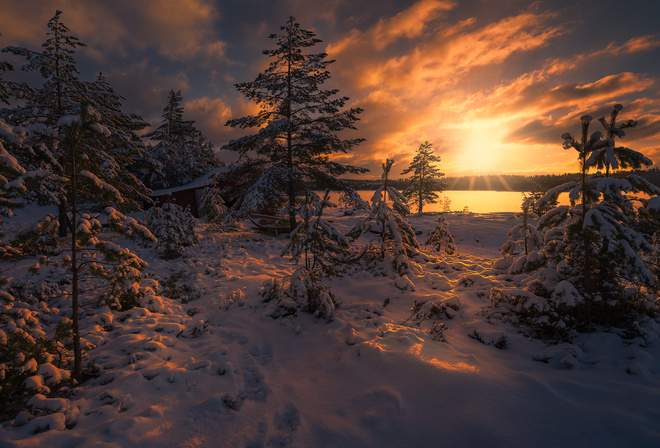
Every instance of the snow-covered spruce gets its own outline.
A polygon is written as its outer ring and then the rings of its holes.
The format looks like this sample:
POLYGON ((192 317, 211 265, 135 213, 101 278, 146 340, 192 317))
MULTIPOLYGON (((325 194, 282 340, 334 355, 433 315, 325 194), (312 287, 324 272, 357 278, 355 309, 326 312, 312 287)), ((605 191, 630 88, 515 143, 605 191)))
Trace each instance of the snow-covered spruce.
POLYGON ((236 84, 237 89, 261 108, 257 114, 230 120, 228 126, 244 129, 258 128, 258 132, 231 141, 221 149, 238 152, 241 156, 240 163, 235 165, 225 176, 229 184, 242 186, 230 191, 228 199, 237 201, 232 214, 241 219, 252 213, 259 213, 265 209, 276 209, 282 205, 286 205, 291 231, 296 227, 296 211, 306 192, 313 190, 310 181, 318 188, 343 192, 343 200, 361 204, 359 197, 350 185, 338 178, 344 173, 362 174, 366 169, 331 161, 333 153, 345 153, 363 141, 361 138, 343 139, 338 135, 342 130, 353 129, 362 109, 356 108, 343 109, 349 98, 336 96, 339 90, 322 89, 322 85, 331 77, 328 67, 334 61, 328 60, 326 53, 307 53, 306 49, 321 43, 313 32, 301 28, 294 17, 290 17, 280 34, 272 34, 268 37, 275 40, 276 48, 262 52, 272 60, 268 68, 258 75, 254 81, 236 84))
MULTIPOLYGON (((638 153, 615 147, 614 138, 603 138, 602 132, 588 133, 592 117, 585 114, 581 120, 582 135, 579 141, 569 133, 562 134, 565 149, 573 148, 578 152, 582 174, 580 182, 570 182, 552 189, 535 204, 539 210, 563 192, 568 192, 572 205, 552 208, 539 219, 536 229, 544 234, 543 250, 536 253, 531 272, 519 281, 523 289, 493 290, 491 299, 496 307, 504 307, 510 313, 517 315, 539 335, 564 339, 570 336, 572 330, 589 331, 598 326, 631 326, 642 314, 657 315, 658 270, 649 263, 652 257, 651 235, 642 231, 651 214, 642 205, 653 201, 636 201, 638 192, 653 196, 660 195, 660 189, 634 174, 622 178, 606 177, 599 173, 588 175, 589 168, 606 164, 615 169, 624 159, 627 165, 636 168, 651 164, 650 160, 638 153)), ((607 130, 621 137, 624 133, 611 126, 607 130)), ((612 114, 613 119, 622 108, 615 104, 612 114)))
POLYGON ((533 197, 524 197, 521 207, 522 211, 515 216, 521 221, 509 230, 508 234, 509 239, 500 249, 503 258, 499 259, 494 262, 495 267, 501 269, 508 269, 509 274, 516 274, 525 271, 531 271, 535 270, 544 263, 544 254, 542 250, 543 244, 543 237, 542 233, 538 231, 532 221, 536 222, 540 217, 532 211, 533 197))
POLYGON ((213 168, 219 165, 215 158, 213 144, 194 126, 195 121, 183 119, 182 92, 171 90, 168 96, 167 103, 163 110, 161 125, 153 131, 144 136, 158 143, 154 145, 149 145, 146 151, 146 160, 151 170, 142 174, 144 182, 151 188, 155 189, 168 188, 183 185, 189 182, 213 168))
MULTIPOLYGON (((20 412, 24 411, 32 396, 38 393, 49 393, 56 390, 70 375, 69 371, 61 369, 69 360, 68 351, 62 343, 70 337, 70 325, 66 326, 67 319, 63 319, 52 334, 47 334, 48 324, 52 323, 54 315, 46 302, 48 287, 42 282, 29 285, 9 284, 8 280, 0 275, 0 343, 0 421, 12 420, 20 412)), ((25 148, 31 137, 28 132, 9 126, 0 119, 0 214, 11 217, 15 208, 24 205, 24 197, 35 183, 25 181, 30 175, 6 149, 5 145, 14 151, 25 148)), ((31 255, 23 246, 0 241, 0 253, 3 258, 18 259, 31 255)), ((37 273, 41 265, 48 263, 48 257, 42 257, 28 271, 37 273)), ((0 231, 0 238, 5 235, 0 231)), ((48 227, 48 223, 41 225, 48 227)))
POLYGON ((160 257, 167 260, 177 258, 181 256, 186 247, 196 244, 198 240, 198 236, 195 229, 197 220, 189 211, 174 203, 166 203, 161 206, 157 205, 150 208, 146 214, 146 218, 147 226, 157 239, 157 244, 156 249, 160 257))
POLYGON ((388 159, 382 164, 383 172, 383 184, 374 194, 372 198, 372 210, 363 222, 356 226, 348 233, 349 237, 355 240, 366 233, 374 232, 381 243, 371 245, 365 256, 366 260, 371 258, 374 263, 373 267, 379 269, 388 265, 391 267, 386 269, 386 275, 392 274, 396 275, 395 283, 401 290, 414 290, 414 285, 409 276, 421 274, 423 268, 410 258, 420 254, 420 246, 416 238, 415 233, 406 218, 410 213, 404 195, 388 184, 388 179, 394 160, 388 159))
POLYGON ((329 201, 329 190, 321 200, 316 194, 308 194, 300 213, 300 222, 291 234, 289 241, 282 251, 282 255, 290 255, 296 266, 288 281, 284 279, 280 282, 269 281, 264 284, 262 296, 269 301, 275 299, 279 306, 283 294, 297 302, 304 301, 302 306, 307 312, 326 319, 332 317, 336 303, 336 299, 326 282, 326 278, 341 275, 343 268, 351 256, 349 240, 330 223, 321 218, 326 207, 337 207, 329 201))
POLYGON ((454 243, 454 239, 448 228, 446 217, 444 215, 440 215, 436 221, 438 224, 435 228, 429 235, 425 243, 425 245, 433 247, 438 252, 442 250, 449 255, 452 255, 456 253, 456 247, 454 243))

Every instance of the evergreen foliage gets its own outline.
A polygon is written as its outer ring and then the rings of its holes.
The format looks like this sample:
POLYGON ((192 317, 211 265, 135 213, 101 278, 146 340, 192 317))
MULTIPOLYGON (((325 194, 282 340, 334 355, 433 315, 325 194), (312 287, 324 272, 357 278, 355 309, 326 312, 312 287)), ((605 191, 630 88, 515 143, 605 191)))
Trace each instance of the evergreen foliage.
POLYGON ((420 253, 420 246, 415 237, 415 233, 406 218, 410 213, 404 195, 388 184, 388 179, 394 160, 388 158, 382 165, 383 171, 381 187, 375 192, 372 198, 372 210, 363 222, 355 227, 349 232, 348 236, 355 240, 367 232, 373 232, 377 234, 381 244, 373 246, 373 256, 378 263, 389 262, 400 278, 396 283, 400 289, 414 289, 414 286, 410 280, 409 275, 421 273, 421 267, 410 258, 420 253))
POLYGON ((606 133, 606 138, 612 142, 606 147, 593 152, 588 163, 591 166, 596 166, 599 170, 605 168, 605 177, 609 177, 611 170, 624 169, 639 169, 643 167, 652 165, 652 161, 639 152, 620 146, 616 146, 615 141, 616 137, 625 137, 625 129, 637 127, 638 122, 634 120, 628 120, 618 125, 616 121, 619 113, 624 107, 619 104, 615 104, 612 109, 609 121, 602 117, 598 120, 602 125, 606 133))
POLYGON ((227 207, 221 195, 221 190, 213 185, 206 188, 206 189, 201 199, 200 209, 201 211, 200 215, 204 217, 207 222, 220 225, 227 211, 227 207))
POLYGON ((131 218, 127 218, 111 207, 106 208, 103 214, 96 216, 85 213, 79 209, 79 200, 84 192, 88 194, 87 201, 93 199, 98 203, 121 204, 124 200, 118 189, 98 177, 93 173, 85 169, 89 158, 84 155, 91 150, 89 144, 95 140, 89 137, 92 133, 109 135, 110 131, 98 122, 97 115, 84 100, 80 105, 80 115, 62 117, 58 123, 59 129, 59 146, 67 156, 65 168, 66 185, 69 191, 67 207, 70 211, 72 232, 71 234, 70 255, 64 255, 64 262, 70 266, 72 279, 71 284, 74 363, 73 378, 80 382, 82 378, 82 353, 80 345, 79 318, 79 302, 86 291, 82 286, 85 279, 95 278, 101 280, 109 291, 100 295, 110 300, 116 300, 120 308, 133 305, 142 292, 140 287, 141 273, 148 265, 135 255, 113 242, 102 239, 102 220, 106 220, 117 231, 149 241, 154 239, 150 232, 131 218))
MULTIPOLYGON (((85 98, 86 86, 78 77, 79 73, 74 55, 77 48, 85 46, 78 38, 70 34, 70 30, 61 20, 62 12, 58 10, 47 24, 47 39, 42 45, 42 51, 35 51, 22 47, 9 46, 1 50, 25 58, 28 62, 21 69, 25 71, 39 71, 44 82, 40 88, 35 89, 22 105, 9 109, 3 109, 3 116, 8 123, 28 127, 45 128, 49 131, 41 133, 44 137, 39 156, 31 160, 27 159, 22 161, 27 169, 46 169, 57 175, 64 175, 65 154, 58 148, 56 133, 51 131, 58 126, 59 121, 62 117, 76 114, 80 103, 85 98)), ((67 222, 66 191, 62 185, 49 185, 53 188, 51 196, 55 197, 59 208, 60 236, 64 236, 71 224, 67 222)))
POLYGON ((304 310, 318 317, 329 319, 334 313, 336 302, 335 297, 326 282, 329 277, 341 275, 343 267, 349 260, 349 251, 350 245, 348 239, 329 223, 321 218, 326 207, 336 207, 329 200, 329 190, 322 199, 315 195, 308 194, 300 212, 301 220, 292 233, 289 241, 283 250, 282 255, 290 255, 296 266, 287 284, 286 280, 266 282, 261 295, 271 300, 275 297, 280 305, 284 296, 298 303, 301 299, 305 301, 304 310))
POLYGON ((400 174, 404 175, 412 172, 409 187, 403 192, 410 204, 418 206, 418 214, 422 213, 424 204, 432 203, 436 203, 439 198, 438 194, 446 186, 436 180, 444 176, 434 164, 439 163, 442 157, 434 155, 432 145, 427 141, 420 145, 409 167, 400 174))
POLYGON ((189 211, 174 203, 167 203, 160 206, 156 205, 148 210, 146 216, 147 226, 158 240, 156 249, 160 257, 166 260, 178 258, 182 255, 185 248, 193 245, 198 242, 198 237, 195 229, 196 223, 196 219, 189 211))
POLYGON ((214 146, 194 125, 195 121, 183 120, 184 109, 182 105, 183 98, 181 92, 172 90, 169 94, 166 105, 163 110, 161 125, 144 137, 158 142, 148 148, 148 165, 151 169, 143 174, 145 183, 151 188, 168 188, 183 185, 190 182, 218 165, 214 151, 214 146))
MULTIPOLYGON (((44 301, 16 299, 13 295, 4 290, 0 290, 0 362, 0 419, 4 421, 14 418, 18 412, 24 409, 28 400, 36 393, 48 393, 56 390, 64 382, 70 378, 70 373, 62 369, 69 360, 67 354, 68 350, 64 343, 70 335, 70 328, 66 328, 65 322, 61 322, 53 337, 49 338, 44 329, 43 322, 49 319, 48 312, 50 311, 44 301)), ((3 278, 0 286, 4 286, 7 281, 3 278)))
POLYGON ((28 199, 42 204, 56 203, 58 207, 60 236, 65 236, 73 227, 68 220, 70 212, 70 189, 66 179, 70 179, 69 166, 71 162, 68 152, 69 148, 62 144, 62 138, 73 117, 79 116, 81 103, 90 106, 86 109, 92 116, 95 126, 101 126, 106 132, 87 133, 78 150, 77 163, 82 174, 78 188, 79 199, 87 204, 98 204, 98 210, 102 210, 110 202, 123 211, 138 210, 144 202, 149 202, 149 191, 130 171, 144 159, 144 147, 137 133, 148 125, 138 115, 125 113, 122 109, 122 99, 101 74, 95 82, 80 81, 74 52, 85 45, 78 40, 61 21, 61 10, 48 23, 47 39, 39 53, 22 47, 6 47, 2 51, 25 57, 28 63, 21 68, 26 71, 39 70, 43 80, 42 86, 23 96, 26 100, 13 107, 2 111, 6 121, 14 126, 21 126, 31 132, 33 140, 40 139, 28 148, 18 148, 14 155, 28 171, 41 176, 40 187, 30 190, 28 199))
MULTIPOLYGON (((43 296, 27 295, 21 294, 18 298, 10 290, 7 279, 0 275, 0 338, 0 420, 4 421, 15 417, 18 412, 24 409, 29 398, 38 392, 45 393, 56 390, 59 385, 70 377, 70 372, 61 369, 68 361, 67 350, 61 342, 71 334, 65 327, 60 326, 53 336, 49 337, 42 327, 42 321, 52 319, 43 296), (48 378, 44 383, 44 376, 48 378)), ((0 216, 12 216, 12 210, 24 205, 23 197, 35 184, 34 179, 4 147, 15 149, 29 144, 30 138, 29 134, 8 125, 0 118, 0 216)), ((25 255, 20 247, 0 240, 0 254, 4 257, 20 257, 25 255)), ((0 231, 0 238, 5 235, 0 231)))
POLYGON ((329 201, 329 191, 326 191, 324 196, 321 200, 315 195, 308 195, 301 211, 301 221, 291 234, 291 238, 283 250, 282 255, 290 254, 292 258, 297 264, 301 264, 310 271, 319 271, 326 277, 337 276, 341 271, 341 266, 345 265, 350 245, 348 239, 329 222, 322 219, 323 212, 328 207, 337 207, 329 201))
POLYGON ((509 266, 509 274, 515 274, 524 271, 533 271, 543 264, 545 256, 541 250, 543 246, 544 239, 542 233, 538 231, 536 227, 532 222, 538 220, 539 216, 531 210, 534 200, 533 196, 524 198, 521 207, 522 211, 515 216, 521 221, 508 231, 509 240, 500 248, 504 260, 495 263, 497 267, 509 266))
POLYGON ((87 96, 90 105, 97 113, 98 123, 108 129, 110 135, 91 134, 88 145, 96 150, 87 152, 88 171, 93 172, 104 181, 113 185, 121 194, 124 200, 116 206, 125 211, 133 211, 141 209, 142 205, 150 202, 149 189, 139 180, 138 175, 148 169, 153 168, 147 161, 147 149, 137 133, 150 125, 138 115, 125 112, 122 103, 124 99, 113 88, 101 72, 94 82, 87 83, 87 96))
MULTIPOLYGON (((599 173, 588 175, 589 168, 609 165, 613 169, 623 164, 648 165, 651 161, 637 152, 616 147, 614 136, 623 136, 623 131, 613 125, 607 131, 613 133, 611 138, 604 138, 602 132, 588 133, 592 117, 587 114, 581 118, 581 136, 578 140, 570 133, 563 134, 564 148, 577 150, 582 179, 578 182, 570 182, 552 189, 535 204, 539 210, 563 192, 568 192, 572 205, 553 207, 539 219, 536 229, 544 234, 543 253, 536 260, 534 272, 523 280, 524 290, 509 291, 503 290, 493 291, 493 302, 526 313, 523 319, 544 335, 554 337, 567 337, 571 330, 586 331, 599 325, 610 326, 630 325, 640 314, 657 314, 659 305, 655 302, 658 284, 657 270, 648 264, 652 253, 651 236, 640 232, 640 217, 647 216, 649 211, 636 205, 636 194, 643 193, 653 196, 660 194, 660 189, 634 174, 621 178, 606 177, 599 173)), ((614 125, 616 116, 623 106, 614 105, 610 123, 614 125)))
POLYGON ((291 230, 295 229, 297 203, 309 189, 307 181, 314 181, 317 188, 342 191, 346 201, 361 202, 349 184, 339 179, 340 175, 347 173, 362 173, 367 170, 332 161, 330 155, 337 153, 345 153, 360 143, 363 139, 341 139, 337 133, 346 129, 355 129, 354 124, 362 110, 358 108, 342 109, 350 98, 337 96, 338 90, 321 88, 330 77, 328 67, 332 62, 325 53, 306 53, 305 50, 320 43, 313 32, 302 29, 291 16, 285 26, 281 27, 282 33, 268 36, 276 42, 276 48, 262 52, 272 60, 268 68, 253 81, 236 84, 237 90, 260 107, 258 114, 227 121, 227 126, 243 129, 258 128, 258 132, 230 141, 223 149, 240 153, 240 163, 228 175, 232 184, 245 186, 238 194, 234 214, 241 217, 275 205, 287 204, 291 230))
POLYGON ((429 235, 425 245, 431 245, 437 252, 444 250, 449 255, 453 255, 457 252, 453 237, 448 228, 446 217, 441 215, 437 220, 438 224, 434 230, 429 235))

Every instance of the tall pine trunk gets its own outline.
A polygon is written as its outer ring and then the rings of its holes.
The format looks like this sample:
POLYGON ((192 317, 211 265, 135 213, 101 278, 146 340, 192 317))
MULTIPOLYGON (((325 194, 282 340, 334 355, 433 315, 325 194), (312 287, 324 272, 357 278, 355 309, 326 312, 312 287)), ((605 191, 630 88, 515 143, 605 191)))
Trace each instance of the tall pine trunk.
POLYGON ((77 228, 77 181, 75 171, 76 167, 75 160, 75 148, 72 146, 72 165, 71 188, 72 212, 71 252, 72 288, 72 320, 74 361, 73 378, 79 383, 82 379, 82 357, 80 339, 79 316, 79 266, 77 261, 78 251, 76 226, 77 228))

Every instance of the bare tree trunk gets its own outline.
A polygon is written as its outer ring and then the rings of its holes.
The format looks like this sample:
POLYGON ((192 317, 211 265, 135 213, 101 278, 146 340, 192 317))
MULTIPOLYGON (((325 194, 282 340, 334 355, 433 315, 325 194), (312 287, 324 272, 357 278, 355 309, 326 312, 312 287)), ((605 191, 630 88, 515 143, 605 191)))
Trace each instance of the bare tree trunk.
POLYGON ((71 189, 72 211, 71 257, 72 281, 72 314, 74 363, 73 377, 77 382, 81 382, 82 378, 82 357, 80 339, 79 316, 79 266, 77 260, 78 255, 77 236, 77 183, 76 174, 75 145, 71 146, 71 189))
POLYGON ((71 223, 68 217, 66 202, 66 198, 62 198, 58 203, 58 214, 59 228, 58 233, 60 237, 66 237, 68 233, 71 223))

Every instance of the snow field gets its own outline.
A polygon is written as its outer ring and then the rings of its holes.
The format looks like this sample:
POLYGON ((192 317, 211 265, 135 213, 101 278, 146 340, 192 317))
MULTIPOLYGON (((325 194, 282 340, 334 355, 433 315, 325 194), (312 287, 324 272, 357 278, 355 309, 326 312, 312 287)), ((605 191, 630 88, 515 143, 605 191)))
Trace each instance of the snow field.
MULTIPOLYGON (((279 255, 287 239, 246 232, 209 234, 200 228, 200 241, 177 260, 161 261, 153 249, 130 247, 149 264, 144 284, 153 287, 140 306, 125 312, 101 311, 82 320, 84 341, 91 345, 86 358, 98 367, 98 376, 75 389, 73 396, 56 403, 35 394, 34 404, 55 411, 15 427, 8 423, 0 428, 0 446, 99 447, 401 447, 418 446, 513 447, 656 446, 660 437, 659 379, 660 358, 657 321, 639 322, 644 338, 624 340, 616 334, 602 332, 579 336, 572 344, 549 346, 520 334, 517 328, 484 312, 491 286, 516 286, 516 277, 495 270, 491 265, 515 220, 503 215, 452 215, 447 218, 459 252, 455 257, 437 253, 438 260, 423 263, 423 275, 411 276, 415 291, 402 291, 394 285, 395 276, 356 269, 329 284, 341 303, 329 323, 299 312, 297 316, 272 319, 258 294, 261 284, 269 278, 291 274, 294 265, 279 255), (408 320, 414 302, 459 304, 443 318, 445 343, 434 339, 428 332, 436 321, 426 320, 418 327, 408 320)), ((432 215, 409 218, 422 243, 434 226, 432 215)), ((361 215, 345 217, 334 211, 333 223, 341 232, 351 228, 361 215)))

